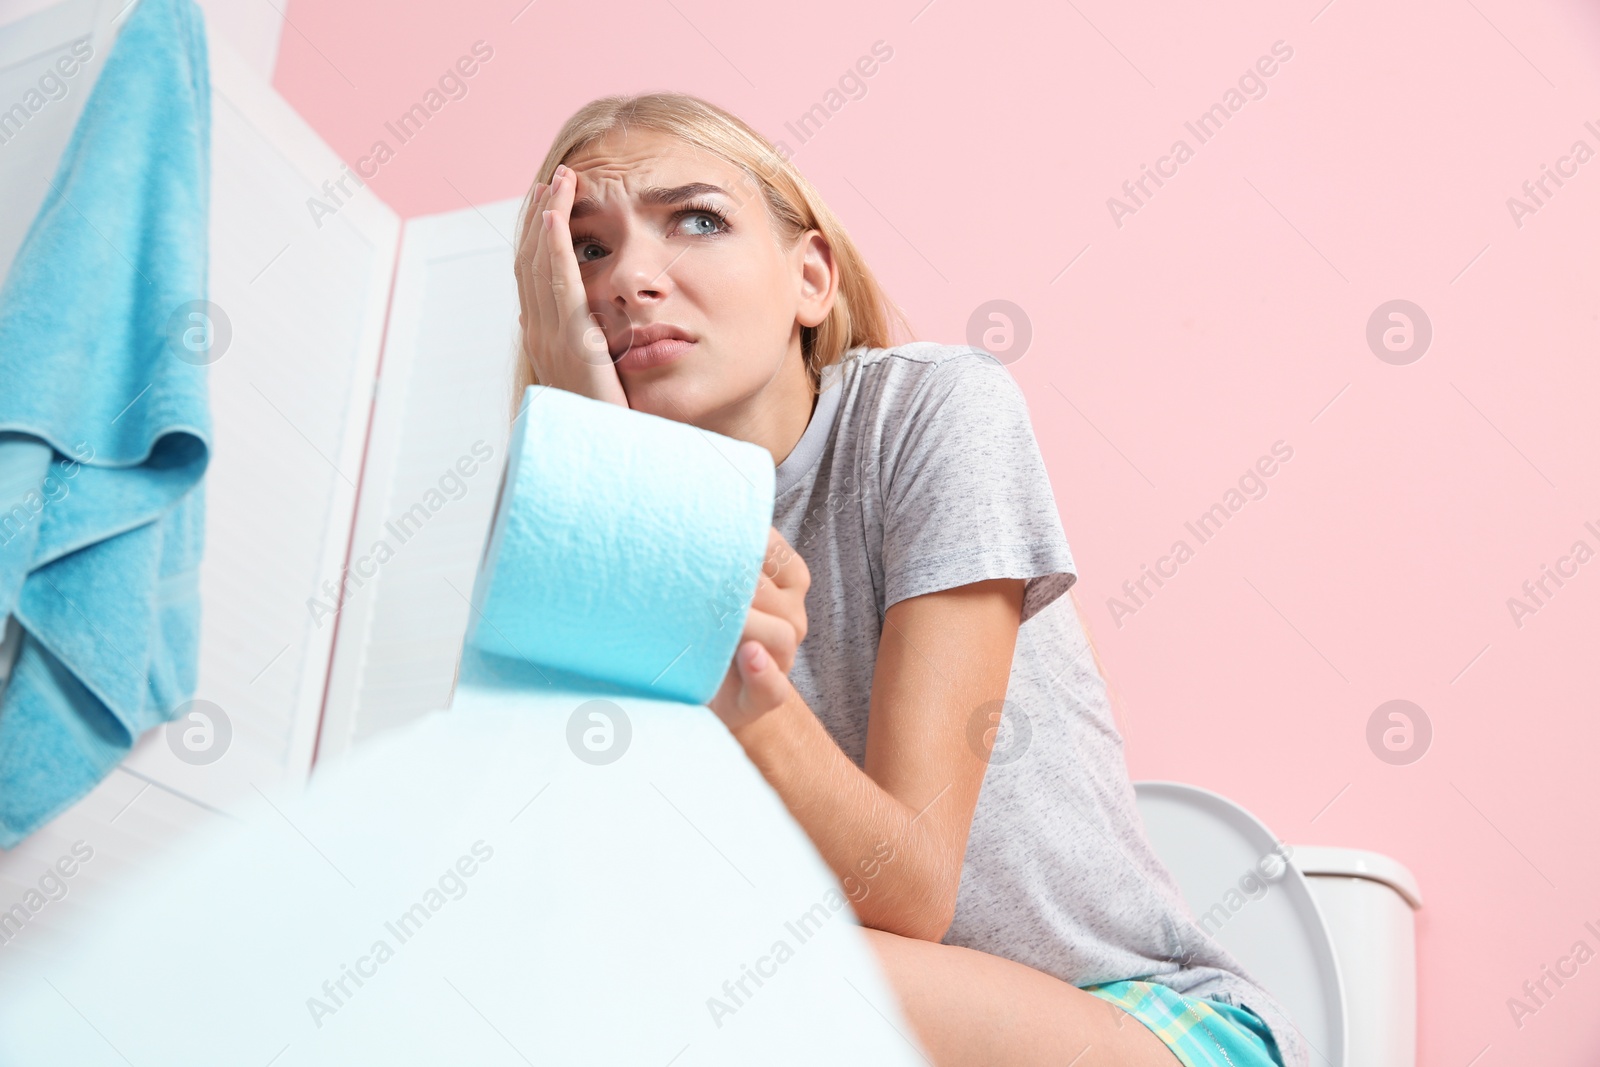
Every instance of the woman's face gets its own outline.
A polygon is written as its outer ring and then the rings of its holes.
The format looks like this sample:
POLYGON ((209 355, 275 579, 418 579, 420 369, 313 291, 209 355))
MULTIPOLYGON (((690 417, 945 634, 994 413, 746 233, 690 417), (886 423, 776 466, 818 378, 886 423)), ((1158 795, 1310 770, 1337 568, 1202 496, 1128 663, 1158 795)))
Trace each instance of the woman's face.
POLYGON ((803 404, 802 431, 811 411, 799 329, 823 322, 836 292, 831 254, 818 231, 810 231, 789 250, 781 246, 765 201, 754 181, 728 161, 653 130, 611 133, 565 160, 577 177, 570 229, 590 311, 598 316, 631 408, 750 440, 785 436, 769 425, 794 421, 779 414, 803 404), (633 329, 660 324, 678 326, 694 341, 662 361, 649 366, 639 349, 627 354, 633 329))

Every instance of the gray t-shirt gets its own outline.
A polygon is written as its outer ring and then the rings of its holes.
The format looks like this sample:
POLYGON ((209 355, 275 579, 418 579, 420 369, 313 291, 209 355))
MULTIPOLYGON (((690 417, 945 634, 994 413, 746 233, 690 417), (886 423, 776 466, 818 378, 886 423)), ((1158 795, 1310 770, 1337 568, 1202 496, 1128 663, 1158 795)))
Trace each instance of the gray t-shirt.
POLYGON ((1077 573, 1021 389, 993 354, 966 346, 917 342, 886 349, 856 348, 824 375, 822 393, 800 442, 777 468, 774 525, 806 562, 813 580, 806 601, 809 628, 789 677, 845 754, 863 765, 871 684, 884 612, 901 599, 998 577, 1027 578, 1022 617, 1000 727, 975 811, 953 923, 943 941, 1015 960, 1078 986, 1137 978, 1162 983, 1183 994, 1249 1007, 1270 1026, 1287 1067, 1306 1065, 1308 1051, 1281 1009, 1197 923, 1175 883, 1145 838, 1106 691, 1071 598, 1065 595, 1077 573))

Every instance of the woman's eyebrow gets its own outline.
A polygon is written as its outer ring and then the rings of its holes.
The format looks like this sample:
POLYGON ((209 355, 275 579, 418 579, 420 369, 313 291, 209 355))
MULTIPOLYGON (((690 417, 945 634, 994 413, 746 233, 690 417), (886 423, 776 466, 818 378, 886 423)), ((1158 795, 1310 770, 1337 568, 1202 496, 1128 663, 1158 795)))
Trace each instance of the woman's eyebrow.
MULTIPOLYGON (((696 182, 674 187, 650 187, 642 190, 639 196, 640 202, 648 206, 669 206, 712 194, 729 195, 725 190, 714 184, 696 182)), ((575 200, 569 218, 577 220, 599 213, 601 209, 598 201, 591 197, 586 196, 575 200)))

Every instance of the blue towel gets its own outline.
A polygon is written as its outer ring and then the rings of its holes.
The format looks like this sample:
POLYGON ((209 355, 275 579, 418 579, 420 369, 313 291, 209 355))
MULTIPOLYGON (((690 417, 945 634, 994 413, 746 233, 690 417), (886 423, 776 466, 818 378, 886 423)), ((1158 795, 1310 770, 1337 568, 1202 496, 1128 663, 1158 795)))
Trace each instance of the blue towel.
POLYGON ((10 848, 91 790, 127 753, 140 733, 172 717, 196 682, 199 623, 198 567, 205 533, 203 483, 211 446, 205 321, 189 315, 206 298, 210 154, 210 86, 203 20, 193 0, 139 0, 109 55, 0 294, 0 618, 14 613, 24 632, 9 682, 0 694, 0 847, 10 848))

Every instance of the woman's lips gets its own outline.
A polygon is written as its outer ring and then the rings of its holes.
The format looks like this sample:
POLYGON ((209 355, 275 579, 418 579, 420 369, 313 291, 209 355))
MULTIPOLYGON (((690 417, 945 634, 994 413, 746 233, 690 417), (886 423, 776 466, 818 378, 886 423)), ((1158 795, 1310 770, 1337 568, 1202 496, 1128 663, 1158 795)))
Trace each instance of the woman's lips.
POLYGON ((624 370, 641 370, 673 362, 696 343, 678 338, 663 338, 646 345, 632 347, 616 360, 616 368, 624 370))

